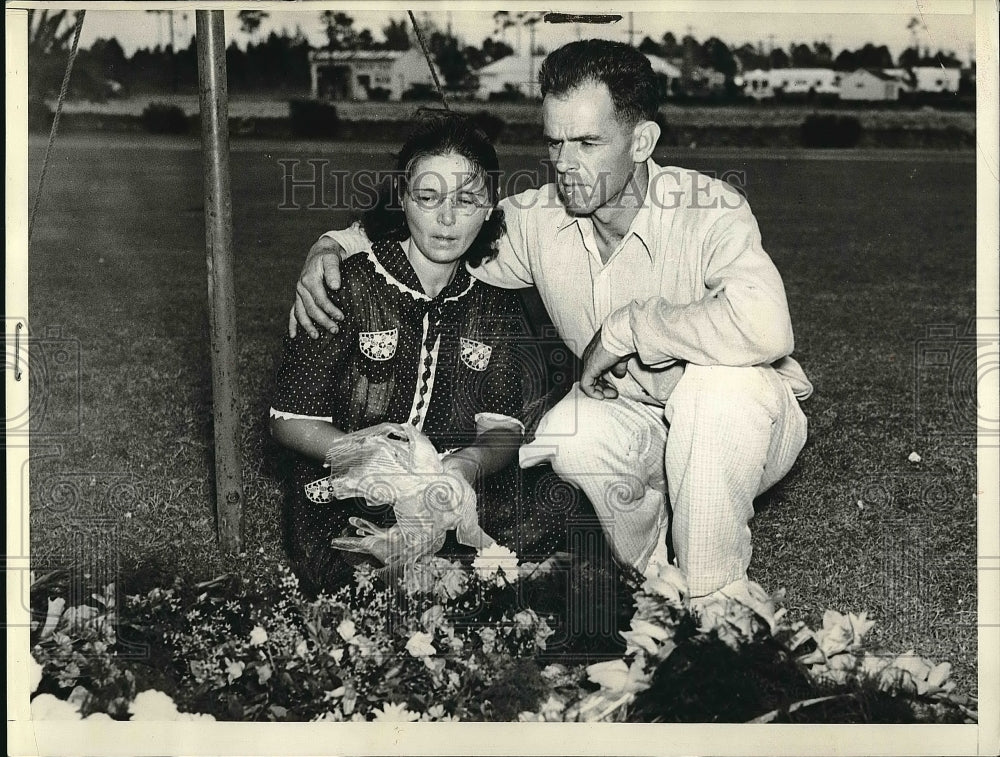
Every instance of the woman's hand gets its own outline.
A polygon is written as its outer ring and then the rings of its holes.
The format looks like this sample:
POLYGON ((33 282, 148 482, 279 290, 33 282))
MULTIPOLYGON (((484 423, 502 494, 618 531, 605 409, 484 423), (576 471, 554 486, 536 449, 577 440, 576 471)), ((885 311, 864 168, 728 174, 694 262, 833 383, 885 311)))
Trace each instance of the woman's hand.
POLYGON ((296 300, 289 314, 288 329, 289 336, 294 338, 299 324, 313 338, 317 338, 319 334, 317 326, 327 329, 332 333, 337 333, 339 328, 336 322, 343 319, 343 313, 331 302, 326 292, 326 286, 335 291, 340 288, 340 266, 344 250, 340 244, 328 237, 321 237, 310 250, 296 286, 296 300))
POLYGON ((456 476, 461 478, 472 487, 473 487, 481 471, 481 463, 476 456, 462 453, 466 450, 459 450, 444 457, 441 462, 443 470, 447 474, 456 476))

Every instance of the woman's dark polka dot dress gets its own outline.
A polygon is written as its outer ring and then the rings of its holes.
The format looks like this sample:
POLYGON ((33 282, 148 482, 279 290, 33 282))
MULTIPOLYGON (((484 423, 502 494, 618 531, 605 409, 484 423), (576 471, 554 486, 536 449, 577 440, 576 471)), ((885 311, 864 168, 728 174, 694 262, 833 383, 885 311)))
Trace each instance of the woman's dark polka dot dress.
MULTIPOLYGON (((346 315, 339 332, 311 339, 301 329, 295 339, 287 338, 271 405, 271 416, 322 418, 348 433, 384 422, 411 423, 423 431, 441 452, 473 444, 479 427, 498 421, 523 420, 526 408, 540 399, 547 385, 542 356, 533 343, 516 293, 482 284, 460 266, 452 282, 436 298, 427 297, 400 244, 378 241, 367 254, 355 254, 342 265, 342 289, 329 295, 346 315)), ((479 522, 488 534, 525 557, 564 548, 568 497, 574 493, 549 472, 520 469, 516 462, 477 485, 479 522)), ((287 512, 290 553, 307 588, 329 591, 349 581, 358 558, 330 547, 331 537, 354 532, 347 519, 357 515, 380 525, 392 524, 392 508, 371 509, 361 500, 321 502, 307 493, 307 487, 328 475, 321 463, 299 457, 292 474, 294 493, 287 512)), ((450 535, 444 551, 461 550, 450 535)))

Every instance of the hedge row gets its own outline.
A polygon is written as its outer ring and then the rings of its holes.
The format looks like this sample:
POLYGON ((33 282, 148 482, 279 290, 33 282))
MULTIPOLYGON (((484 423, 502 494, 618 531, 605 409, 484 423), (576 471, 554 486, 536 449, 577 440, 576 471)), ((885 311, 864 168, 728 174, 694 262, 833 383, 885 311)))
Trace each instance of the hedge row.
MULTIPOLYGON (((746 126, 737 124, 705 126, 675 125, 666 121, 661 114, 657 119, 661 127, 660 146, 698 147, 847 148, 967 149, 975 147, 975 134, 957 127, 911 129, 898 127, 865 129, 856 117, 831 114, 809 114, 799 126, 746 126)), ((230 136, 275 139, 320 139, 344 141, 397 142, 402 140, 412 124, 410 120, 353 121, 339 118, 335 105, 308 100, 290 101, 288 118, 230 118, 230 136)), ((141 116, 105 115, 80 113, 62 114, 61 129, 70 132, 105 131, 198 136, 198 116, 186 116, 177 106, 152 103, 141 116)), ((492 139, 510 144, 531 144, 539 142, 539 124, 509 122, 485 111, 472 115, 492 139)), ((42 103, 29 109, 29 131, 46 132, 51 124, 51 115, 42 103)))

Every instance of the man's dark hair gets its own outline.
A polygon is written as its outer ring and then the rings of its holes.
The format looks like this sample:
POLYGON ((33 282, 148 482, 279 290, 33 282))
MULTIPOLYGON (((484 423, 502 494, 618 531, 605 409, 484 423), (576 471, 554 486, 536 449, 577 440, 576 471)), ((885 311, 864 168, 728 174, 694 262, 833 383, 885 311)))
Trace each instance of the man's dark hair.
POLYGON ((404 241, 410 234, 402 202, 402 196, 416 164, 422 158, 454 153, 463 157, 471 164, 472 170, 484 180, 492 213, 461 259, 474 267, 497 256, 496 243, 505 231, 504 212, 496 206, 499 199, 500 171, 496 151, 486 134, 468 117, 454 113, 442 112, 422 115, 397 155, 395 170, 391 180, 384 182, 378 191, 375 205, 363 214, 362 223, 370 241, 404 241))
POLYGON ((549 94, 559 98, 587 82, 604 83, 609 90, 616 116, 621 122, 633 125, 642 120, 653 120, 658 109, 659 102, 657 82, 650 63, 646 56, 628 44, 599 39, 591 39, 568 43, 549 54, 543 62, 539 72, 540 89, 543 97, 549 94))

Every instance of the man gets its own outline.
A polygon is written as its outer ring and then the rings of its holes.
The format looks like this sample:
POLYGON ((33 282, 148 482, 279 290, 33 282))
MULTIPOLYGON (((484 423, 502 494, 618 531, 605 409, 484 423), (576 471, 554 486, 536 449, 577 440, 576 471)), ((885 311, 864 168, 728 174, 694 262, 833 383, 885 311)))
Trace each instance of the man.
MULTIPOLYGON (((548 460, 557 474, 582 489, 593 504, 617 558, 640 569, 665 560, 669 502, 674 550, 693 597, 744 591, 751 551, 749 523, 754 498, 788 473, 806 440, 806 420, 797 403, 812 393, 808 380, 792 357, 793 337, 781 276, 762 247, 757 224, 744 198, 724 183, 685 169, 658 166, 651 158, 661 130, 653 120, 658 106, 656 84, 648 59, 628 45, 600 40, 572 42, 548 55, 540 71, 544 135, 558 181, 502 201, 508 227, 496 259, 471 271, 485 282, 509 288, 535 285, 563 340, 583 359, 580 383, 542 418, 534 440, 519 451, 522 468, 548 460)), ((313 246, 301 277, 289 327, 294 332, 296 320, 312 334, 316 325, 334 329, 337 314, 323 287, 339 287, 339 254, 367 248, 364 232, 356 228, 327 235, 313 246)))

